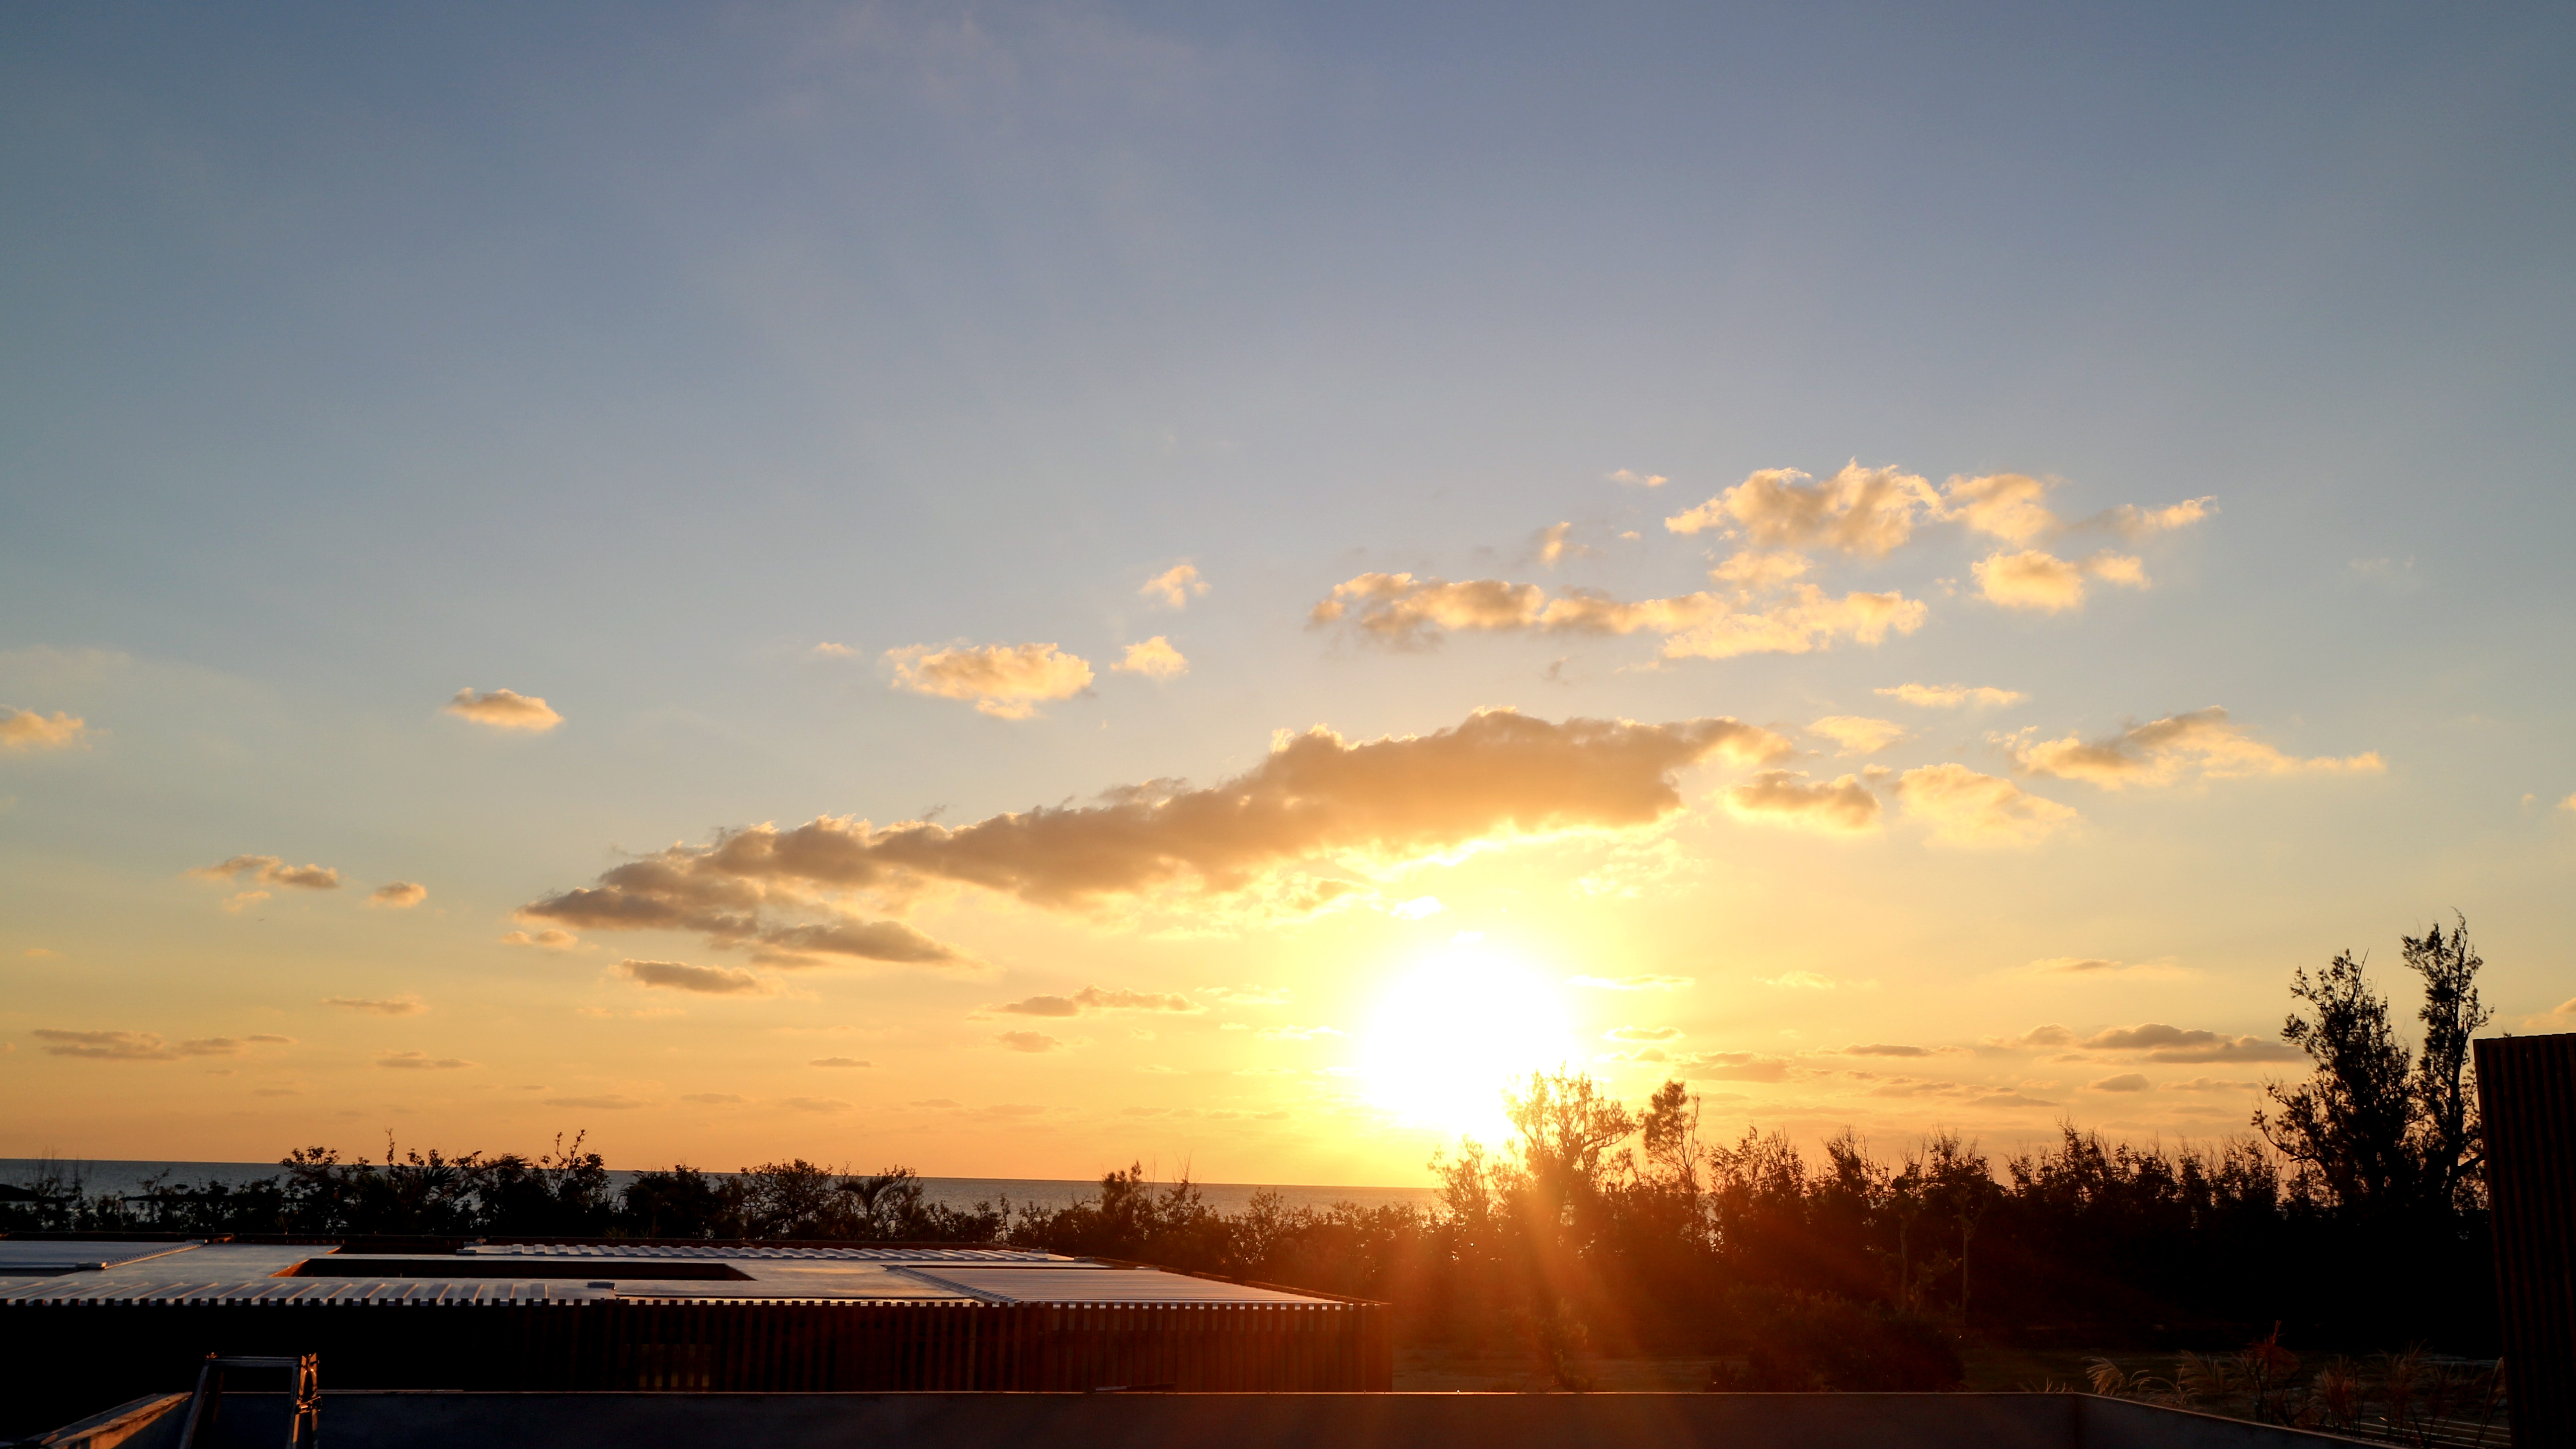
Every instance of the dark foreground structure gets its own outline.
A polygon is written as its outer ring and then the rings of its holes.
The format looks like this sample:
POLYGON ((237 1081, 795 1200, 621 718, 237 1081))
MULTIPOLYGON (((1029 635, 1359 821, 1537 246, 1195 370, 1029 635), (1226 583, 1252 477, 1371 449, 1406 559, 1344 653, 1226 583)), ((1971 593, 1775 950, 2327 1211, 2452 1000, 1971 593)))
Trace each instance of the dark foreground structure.
POLYGON ((1392 1387, 1393 1353, 1382 1304, 1098 1260, 994 1248, 745 1244, 70 1241, 0 1238, 0 1444, 135 1397, 188 1388, 207 1354, 319 1358, 333 1390, 764 1392, 1067 1391, 1145 1387, 1202 1392, 1371 1391, 1392 1387))
MULTIPOLYGON (((1626 1394, 1529 1396, 1480 1394, 1078 1395, 741 1395, 325 1393, 319 1428, 332 1449, 538 1449, 671 1449, 724 1443, 772 1449, 1208 1449, 1846 1449, 2319 1449, 2357 1441, 2078 1394, 1626 1394)), ((172 1394, 48 1437, 48 1449, 176 1449, 188 1398, 172 1394)), ((285 1442, 288 1408, 281 1395, 234 1401, 195 1438, 201 1449, 275 1449, 285 1442)))
POLYGON ((2576 1445, 2576 1034, 2478 1040, 2473 1047, 2487 1151, 2503 1349, 2511 1387, 2509 1409, 2517 1447, 2576 1445))

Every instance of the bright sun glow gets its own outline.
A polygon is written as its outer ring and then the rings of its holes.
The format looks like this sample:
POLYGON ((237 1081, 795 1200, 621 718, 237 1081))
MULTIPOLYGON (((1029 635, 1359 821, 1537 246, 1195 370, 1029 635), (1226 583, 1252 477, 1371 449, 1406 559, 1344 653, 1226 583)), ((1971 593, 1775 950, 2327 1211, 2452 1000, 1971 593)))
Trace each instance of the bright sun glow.
POLYGON ((1572 1041, 1565 1006, 1551 982, 1466 935, 1391 985, 1367 1033, 1360 1064, 1370 1101, 1397 1114, 1404 1124, 1475 1136, 1491 1144, 1508 1134, 1500 1097, 1505 1088, 1537 1071, 1553 1069, 1572 1060, 1572 1041))

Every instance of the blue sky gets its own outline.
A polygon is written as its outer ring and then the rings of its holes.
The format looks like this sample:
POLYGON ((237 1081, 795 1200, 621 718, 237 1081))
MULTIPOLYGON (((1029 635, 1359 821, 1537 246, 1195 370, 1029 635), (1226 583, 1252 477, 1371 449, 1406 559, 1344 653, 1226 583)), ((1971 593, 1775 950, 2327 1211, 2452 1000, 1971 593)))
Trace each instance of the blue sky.
MULTIPOLYGON (((1233 1079, 1212 984, 1287 995, 1234 1025, 1361 1034, 1384 983, 1469 931, 1541 976, 1689 975, 1652 1008, 1691 1050, 1790 1062, 1725 1109, 1803 1127, 1963 1122, 2002 1143, 2063 1116, 2139 1131, 2231 1131, 2243 1092, 2085 1094, 2108 1065, 1999 1058, 1984 1039, 2162 1023, 2234 1036, 2276 1030, 2289 968, 2467 911, 2511 1022, 2542 1030, 2570 980, 2571 651, 2569 16, 2556 8, 1459 8, 751 6, 13 10, 0 38, 0 706, 83 721, 77 740, 0 753, 3 1149, 256 1156, 344 1130, 529 1142, 585 1112, 614 1155, 900 1155, 929 1170, 1083 1173, 1139 1153, 1240 1177, 1394 1181, 1449 1124, 1408 1120, 1326 1036, 1233 1079), (1950 759, 2066 802, 2084 825, 2023 850, 1946 850, 1906 834, 1895 794, 1868 843, 1728 823, 1712 768, 1655 835, 1373 862, 1387 903, 1437 896, 1437 916, 1359 907, 1292 923, 1156 897, 1115 918, 944 893, 909 918, 974 957, 974 972, 789 968, 740 1001, 615 978, 624 958, 767 970, 703 936, 590 932, 568 953, 499 945, 519 909, 647 851, 768 820, 972 821, 1162 777, 1206 783, 1259 766, 1276 730, 1427 736, 1495 706, 1549 719, 1741 717, 1798 741, 1818 782, 1861 767, 1796 732, 1829 715, 1903 724, 1892 771, 1950 759), (1895 590, 1930 607, 1918 630, 1797 653, 1663 661, 1645 638, 1466 632, 1405 652, 1308 620, 1338 583, 1374 572, 1684 596, 1728 549, 1661 523, 1771 467, 1830 477, 1849 459, 1931 480, 2029 474, 2065 519, 2210 497, 2207 519, 2132 548, 2148 581, 2048 613, 1977 599, 1967 536, 1819 563, 1829 589, 1895 590), (2036 784, 1997 736, 2092 738, 2211 705, 2292 760, 2380 756, 2377 772, 2116 789, 2036 784), (1020 720, 893 688, 889 649, 1039 643, 1089 660, 1097 682, 1020 720), (1188 1019, 1016 1052, 977 1011, 1088 985, 1190 997, 1188 1019), (192 870, 245 853, 331 866, 350 884, 225 912, 192 870), (1818 1052, 1919 1039, 1962 1065, 1887 1097, 1818 1052), (1876 690, 1916 681, 1995 685, 2028 697, 1995 715, 1908 715, 1876 690), (66 1055, 36 1030, 272 1043, 179 1057, 66 1055), (563 723, 510 733, 440 712, 460 687, 542 696, 563 723), (818 1087, 779 1032, 811 1025, 875 1043, 818 1087), (1188 674, 1160 681, 1107 668, 1147 635, 1186 654, 1188 674), (1672 870, 1588 895, 1565 884, 1654 849, 1672 870), (1991 973, 2099 956, 2125 965, 2075 986, 1991 973), (1182 562, 1210 585, 1174 609, 1139 590, 1182 562), (357 910, 358 885, 423 882, 420 908, 357 910), (1258 1138, 1175 1113, 1288 1111, 1258 1138), (371 1065, 404 1051, 477 1065, 417 1074, 371 1065), (424 1009, 392 1017, 320 1003, 403 996, 424 1009), (1761 991, 1792 970, 1870 988, 1761 991)), ((1575 988, 1585 1040, 1622 1022, 1575 988)))

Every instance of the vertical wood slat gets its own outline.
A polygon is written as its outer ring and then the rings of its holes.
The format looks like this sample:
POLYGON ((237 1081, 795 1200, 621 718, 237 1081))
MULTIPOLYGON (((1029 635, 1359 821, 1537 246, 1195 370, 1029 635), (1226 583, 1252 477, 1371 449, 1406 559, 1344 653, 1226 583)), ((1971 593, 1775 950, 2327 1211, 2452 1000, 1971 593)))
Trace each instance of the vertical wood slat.
POLYGON ((2513 1442, 2519 1446, 2576 1444, 2576 1033, 2475 1041, 2472 1047, 2486 1141, 2495 1266, 2513 1442))

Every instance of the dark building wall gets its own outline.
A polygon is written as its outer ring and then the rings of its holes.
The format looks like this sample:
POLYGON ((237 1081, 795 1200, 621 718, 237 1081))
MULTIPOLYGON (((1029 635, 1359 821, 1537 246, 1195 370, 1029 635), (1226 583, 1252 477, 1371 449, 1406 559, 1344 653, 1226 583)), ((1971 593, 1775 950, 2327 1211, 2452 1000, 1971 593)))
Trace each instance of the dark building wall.
POLYGON ((2474 1046, 2481 1111, 2485 1127, 2501 1329, 2514 1442, 2520 1447, 2576 1445, 2576 1034, 2480 1040, 2474 1046))

